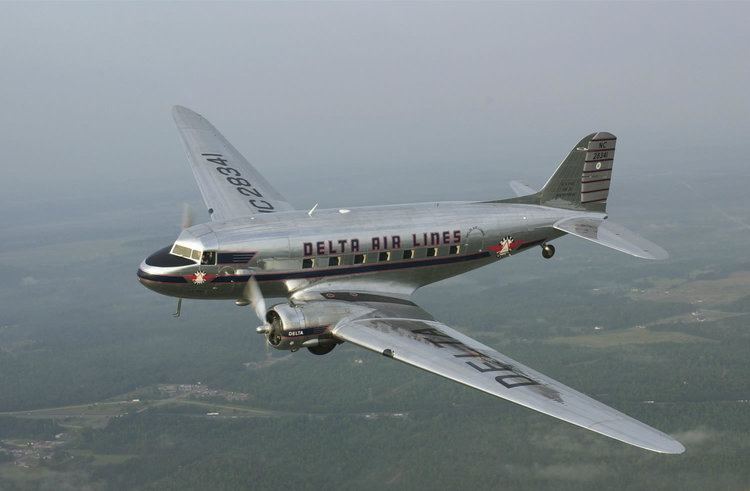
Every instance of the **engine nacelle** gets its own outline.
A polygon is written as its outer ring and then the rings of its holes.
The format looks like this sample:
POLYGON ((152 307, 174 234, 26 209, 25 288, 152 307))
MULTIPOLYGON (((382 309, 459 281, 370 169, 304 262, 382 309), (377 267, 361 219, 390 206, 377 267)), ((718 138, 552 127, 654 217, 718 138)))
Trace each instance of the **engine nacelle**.
POLYGON ((270 325, 270 329, 266 334, 268 342, 276 349, 296 351, 303 347, 309 348, 313 354, 325 354, 329 352, 340 342, 330 334, 330 330, 341 317, 337 313, 337 309, 315 303, 297 305, 279 304, 272 307, 266 314, 266 321, 270 325))

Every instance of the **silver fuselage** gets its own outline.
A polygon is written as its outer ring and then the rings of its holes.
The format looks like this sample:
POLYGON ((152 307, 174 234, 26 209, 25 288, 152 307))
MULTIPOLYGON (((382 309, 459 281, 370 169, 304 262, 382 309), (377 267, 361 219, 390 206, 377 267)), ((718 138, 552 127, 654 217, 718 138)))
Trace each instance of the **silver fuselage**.
POLYGON ((320 285, 323 289, 328 281, 335 280, 337 289, 345 287, 355 291, 370 291, 375 283, 378 289, 407 295, 422 286, 478 268, 564 235, 551 226, 557 221, 568 216, 580 216, 581 212, 535 205, 467 202, 434 202, 428 203, 353 208, 347 210, 323 209, 312 212, 294 211, 264 214, 222 222, 210 222, 185 229, 175 243, 203 251, 215 251, 215 264, 198 264, 189 260, 175 261, 167 247, 143 261, 138 272, 139 280, 147 287, 162 294, 182 298, 211 299, 239 299, 250 275, 256 278, 265 296, 289 297, 301 290, 320 285))

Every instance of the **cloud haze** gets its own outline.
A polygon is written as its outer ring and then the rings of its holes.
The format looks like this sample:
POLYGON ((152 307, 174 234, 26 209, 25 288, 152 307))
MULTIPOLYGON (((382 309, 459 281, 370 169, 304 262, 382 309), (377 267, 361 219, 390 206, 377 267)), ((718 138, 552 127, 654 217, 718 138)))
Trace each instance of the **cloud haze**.
MULTIPOLYGON (((380 175, 377 168, 396 173, 401 167, 424 173, 436 168, 446 171, 443 180, 457 176, 456 167, 470 165, 473 170, 449 198, 470 198, 471 187, 490 178, 504 180, 501 172, 530 165, 543 177, 581 135, 598 128, 615 132, 634 158, 633 166, 650 167, 650 150, 683 152, 695 146, 738 147, 748 130, 750 70, 746 57, 750 39, 747 4, 609 3, 355 3, 210 3, 4 4, 0 20, 1 104, 5 176, 15 184, 5 197, 29 199, 139 186, 195 190, 168 112, 172 104, 183 104, 207 115, 281 190, 295 186, 301 173, 319 174, 333 168, 346 170, 352 183, 361 177, 379 186, 398 179, 380 175)), ((303 199, 317 195, 297 185, 303 199)))

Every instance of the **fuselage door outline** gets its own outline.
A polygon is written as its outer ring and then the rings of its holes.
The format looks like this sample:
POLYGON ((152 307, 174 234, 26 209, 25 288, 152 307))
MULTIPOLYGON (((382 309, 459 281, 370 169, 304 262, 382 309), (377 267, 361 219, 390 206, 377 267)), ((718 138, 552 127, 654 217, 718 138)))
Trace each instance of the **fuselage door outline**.
POLYGON ((485 232, 480 227, 475 226, 470 228, 466 236, 464 244, 464 249, 467 254, 471 254, 484 251, 485 232))

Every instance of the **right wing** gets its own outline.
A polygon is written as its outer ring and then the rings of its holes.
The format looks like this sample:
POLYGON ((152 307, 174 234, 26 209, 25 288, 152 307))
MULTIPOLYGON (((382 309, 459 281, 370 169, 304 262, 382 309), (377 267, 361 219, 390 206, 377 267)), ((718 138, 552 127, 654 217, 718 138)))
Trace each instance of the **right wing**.
POLYGON ((648 450, 664 453, 683 453, 684 447, 671 437, 546 376, 486 346, 435 320, 425 311, 406 299, 361 293, 327 292, 321 295, 329 308, 348 313, 330 330, 333 336, 411 365, 601 434, 648 450))
POLYGON ((252 214, 293 210, 294 209, 219 132, 213 125, 200 115, 182 106, 173 106, 173 117, 185 145, 194 175, 212 220, 224 220, 248 216, 252 214))
POLYGON ((577 217, 563 219, 553 224, 555 229, 634 256, 646 259, 660 260, 668 258, 668 254, 664 249, 618 224, 600 218, 584 217, 577 217))

